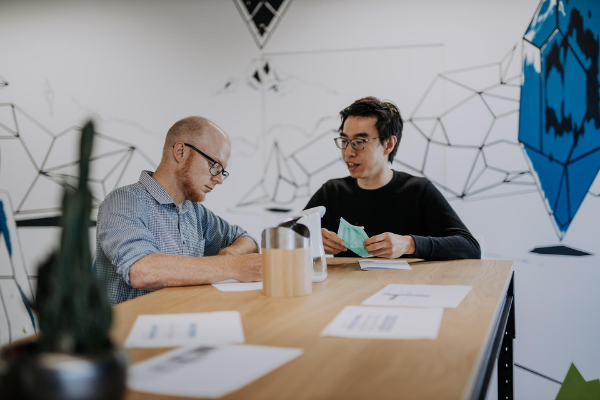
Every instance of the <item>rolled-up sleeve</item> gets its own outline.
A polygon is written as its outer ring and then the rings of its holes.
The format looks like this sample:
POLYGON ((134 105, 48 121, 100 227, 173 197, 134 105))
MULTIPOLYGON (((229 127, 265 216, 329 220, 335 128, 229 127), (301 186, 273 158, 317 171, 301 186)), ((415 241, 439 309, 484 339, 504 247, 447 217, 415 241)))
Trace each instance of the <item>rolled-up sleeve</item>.
POLYGON ((202 208, 198 210, 198 215, 200 219, 200 223, 204 231, 204 239, 206 240, 205 255, 214 255, 218 254, 220 250, 231 245, 234 241, 243 236, 251 238, 258 247, 257 241, 242 228, 236 225, 232 225, 203 206, 199 205, 202 208))
POLYGON ((97 234, 101 248, 106 256, 111 262, 117 273, 130 287, 129 269, 135 262, 147 255, 160 252, 158 244, 139 211, 141 207, 139 199, 134 193, 123 191, 115 191, 108 196, 99 208, 97 226, 97 234))

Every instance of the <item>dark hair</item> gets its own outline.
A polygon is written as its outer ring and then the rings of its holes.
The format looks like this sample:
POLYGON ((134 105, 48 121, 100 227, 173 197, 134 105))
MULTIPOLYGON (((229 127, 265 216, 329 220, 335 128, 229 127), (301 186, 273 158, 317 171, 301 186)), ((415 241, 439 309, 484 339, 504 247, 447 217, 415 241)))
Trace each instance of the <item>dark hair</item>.
POLYGON ((382 145, 392 136, 396 136, 397 140, 395 147, 388 156, 388 161, 392 162, 397 151, 402 136, 403 122, 400 112, 395 104, 391 102, 383 102, 375 97, 370 96, 355 101, 351 105, 340 111, 341 120, 341 124, 338 130, 341 134, 344 124, 349 116, 364 117, 376 117, 377 121, 375 126, 379 134, 382 145))

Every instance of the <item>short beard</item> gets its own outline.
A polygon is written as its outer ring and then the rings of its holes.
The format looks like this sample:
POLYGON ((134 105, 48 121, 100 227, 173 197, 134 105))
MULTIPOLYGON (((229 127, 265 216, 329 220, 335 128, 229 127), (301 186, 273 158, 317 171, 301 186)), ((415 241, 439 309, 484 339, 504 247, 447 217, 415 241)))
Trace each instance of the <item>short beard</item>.
POLYGON ((186 163, 183 168, 182 172, 178 180, 179 185, 184 195, 185 200, 188 200, 192 202, 202 202, 205 198, 205 193, 197 189, 194 183, 191 170, 191 159, 188 159, 186 163))

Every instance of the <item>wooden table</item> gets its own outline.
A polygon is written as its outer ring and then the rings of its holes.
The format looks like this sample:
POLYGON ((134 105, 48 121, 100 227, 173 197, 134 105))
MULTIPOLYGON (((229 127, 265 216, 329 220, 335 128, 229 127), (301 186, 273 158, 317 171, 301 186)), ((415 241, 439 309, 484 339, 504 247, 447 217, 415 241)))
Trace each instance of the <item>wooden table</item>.
MULTIPOLYGON (((235 292, 221 292, 210 285, 164 289, 115 306, 114 313, 113 337, 120 345, 124 342, 138 315, 236 310, 240 312, 247 344, 253 344, 302 348, 305 354, 225 398, 232 399, 454 399, 484 396, 491 370, 485 375, 500 346, 495 338, 503 335, 502 315, 506 313, 506 300, 512 278, 512 262, 468 260, 441 262, 409 261, 413 271, 361 271, 355 258, 328 259, 328 278, 323 282, 313 284, 313 293, 309 296, 293 298, 268 298, 259 291, 235 292), (456 309, 445 309, 438 337, 434 340, 380 340, 321 337, 319 332, 347 305, 357 305, 389 283, 460 285, 473 285, 472 289, 456 309)), ((169 349, 130 349, 130 362, 139 362, 169 349)), ((168 397, 128 391, 127 399, 163 399, 168 397)))

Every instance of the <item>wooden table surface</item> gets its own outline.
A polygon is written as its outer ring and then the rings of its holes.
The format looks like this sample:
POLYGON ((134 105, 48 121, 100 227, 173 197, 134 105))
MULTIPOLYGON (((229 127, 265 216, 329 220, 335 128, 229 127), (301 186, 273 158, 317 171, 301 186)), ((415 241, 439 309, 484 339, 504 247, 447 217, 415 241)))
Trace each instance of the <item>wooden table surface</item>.
MULTIPOLYGON (((443 262, 408 260, 413 271, 361 271, 356 258, 328 259, 328 278, 323 282, 313 284, 313 293, 308 296, 292 298, 272 298, 262 295, 261 291, 221 292, 210 285, 164 289, 115 306, 114 310, 113 337, 117 343, 123 344, 138 315, 238 310, 241 315, 246 343, 264 345, 302 348, 305 354, 223 399, 458 399, 470 396, 476 375, 481 367, 484 349, 488 344, 508 286, 512 270, 512 261, 466 260, 443 262), (473 285, 472 289, 456 309, 445 309, 438 337, 434 340, 386 340, 321 337, 319 332, 347 305, 357 305, 389 283, 459 285, 473 285)), ((170 349, 129 349, 130 363, 138 362, 170 349)), ((165 399, 169 397, 129 391, 125 399, 165 399)))

